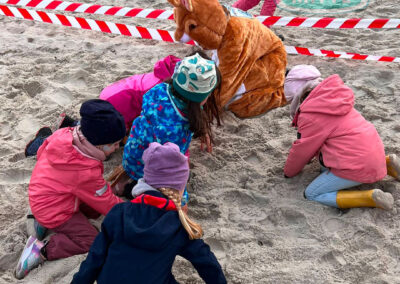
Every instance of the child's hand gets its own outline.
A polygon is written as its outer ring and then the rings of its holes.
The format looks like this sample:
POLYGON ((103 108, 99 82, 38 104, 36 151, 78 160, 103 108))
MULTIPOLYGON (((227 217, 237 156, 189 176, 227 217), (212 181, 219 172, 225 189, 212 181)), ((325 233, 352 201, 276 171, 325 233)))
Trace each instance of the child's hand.
POLYGON ((202 152, 204 149, 204 144, 206 144, 207 150, 208 153, 212 153, 212 147, 211 140, 208 134, 206 134, 204 138, 203 136, 201 139, 201 148, 200 148, 202 152))

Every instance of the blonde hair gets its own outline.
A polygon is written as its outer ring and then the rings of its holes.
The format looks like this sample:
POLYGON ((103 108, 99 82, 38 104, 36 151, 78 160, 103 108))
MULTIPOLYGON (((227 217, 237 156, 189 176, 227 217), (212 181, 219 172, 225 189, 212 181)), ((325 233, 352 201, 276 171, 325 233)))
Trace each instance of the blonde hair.
POLYGON ((203 235, 203 231, 200 225, 190 219, 187 215, 182 209, 181 204, 181 199, 182 199, 179 191, 171 188, 158 188, 159 191, 175 204, 176 207, 178 212, 179 218, 183 226, 189 235, 190 240, 196 239, 200 239, 203 235))

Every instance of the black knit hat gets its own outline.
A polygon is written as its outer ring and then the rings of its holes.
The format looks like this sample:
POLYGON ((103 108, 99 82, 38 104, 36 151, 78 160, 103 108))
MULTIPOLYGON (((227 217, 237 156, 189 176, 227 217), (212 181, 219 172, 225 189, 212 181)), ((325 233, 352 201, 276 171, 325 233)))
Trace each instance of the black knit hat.
POLYGON ((113 105, 106 101, 98 99, 92 99, 83 103, 80 109, 81 121, 81 130, 83 134, 92 145, 101 145, 114 143, 122 139, 125 135, 126 128, 123 116, 113 107, 113 105))

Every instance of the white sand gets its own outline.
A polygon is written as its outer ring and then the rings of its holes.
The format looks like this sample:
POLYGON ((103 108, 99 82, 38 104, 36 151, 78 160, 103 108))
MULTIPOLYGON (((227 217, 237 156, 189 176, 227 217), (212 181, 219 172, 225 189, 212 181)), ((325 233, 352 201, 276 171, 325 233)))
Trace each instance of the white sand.
MULTIPOLYGON (((390 213, 377 209, 354 209, 344 214, 335 209, 304 200, 302 196, 304 189, 318 174, 318 162, 308 165, 300 175, 291 179, 284 179, 282 170, 289 148, 297 133, 290 126, 287 107, 282 107, 256 119, 241 120, 228 113, 223 127, 216 130, 216 145, 212 155, 200 152, 198 141, 191 145, 191 162, 193 166, 190 196, 190 214, 204 226, 206 242, 210 244, 222 265, 229 283, 400 283, 400 227, 397 213, 400 208, 400 183, 390 178, 361 188, 379 188, 392 193, 395 199, 395 207, 390 213)), ((24 159, 24 147, 42 125, 54 125, 57 117, 63 111, 76 115, 83 100, 96 97, 105 86, 123 77, 149 71, 157 60, 169 54, 183 56, 190 48, 183 45, 136 39, 8 18, 0 16, 0 94, 1 102, 0 123, 0 283, 17 283, 12 273, 27 238, 25 230, 25 214, 28 207, 27 189, 31 171, 36 163, 34 158, 24 159)), ((325 77, 337 72, 356 93, 356 108, 378 129, 388 153, 400 154, 400 93, 399 64, 354 61, 289 55, 289 67, 300 63, 317 65, 325 77)), ((345 31, 290 28, 274 29, 287 38, 284 44, 379 55, 400 56, 399 30, 349 30, 345 31)), ((49 262, 31 272, 21 283, 69 283, 85 255, 49 262)), ((372 2, 368 9, 348 16, 371 18, 385 17, 400 18, 400 9, 396 0, 372 2)), ((200 283, 199 277, 185 260, 178 259, 173 269, 177 279, 183 283, 200 283)), ((165 0, 109 1, 103 0, 95 3, 135 7, 171 8, 165 0)), ((97 17, 111 21, 162 28, 174 29, 174 22, 97 17)), ((107 174, 121 160, 118 154, 105 164, 107 174)))

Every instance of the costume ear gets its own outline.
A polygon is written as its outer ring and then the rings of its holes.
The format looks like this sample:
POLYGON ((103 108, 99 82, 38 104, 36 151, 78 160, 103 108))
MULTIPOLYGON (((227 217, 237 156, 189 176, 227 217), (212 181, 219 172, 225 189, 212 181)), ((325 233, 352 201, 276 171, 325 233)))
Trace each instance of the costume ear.
POLYGON ((193 10, 192 1, 190 0, 181 0, 181 4, 190 12, 194 11, 193 10))
POLYGON ((167 1, 175 7, 181 6, 180 5, 179 0, 169 0, 167 1))

